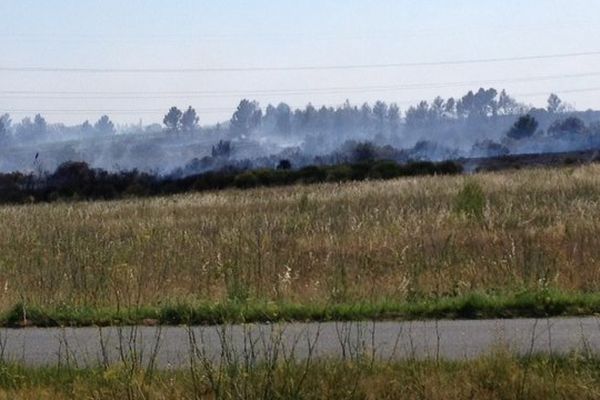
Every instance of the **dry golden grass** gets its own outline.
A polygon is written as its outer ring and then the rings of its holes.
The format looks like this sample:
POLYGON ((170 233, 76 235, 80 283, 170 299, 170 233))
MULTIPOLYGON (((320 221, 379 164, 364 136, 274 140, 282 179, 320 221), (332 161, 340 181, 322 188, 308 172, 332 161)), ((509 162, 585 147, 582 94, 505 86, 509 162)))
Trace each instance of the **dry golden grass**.
POLYGON ((109 202, 13 206, 0 208, 0 310, 5 310, 21 301, 42 306, 109 306, 156 305, 171 301, 214 301, 255 299, 303 303, 307 302, 401 300, 424 296, 458 295, 477 290, 506 290, 547 287, 578 291, 595 291, 600 285, 600 165, 484 174, 469 177, 430 177, 382 181, 223 192, 109 202), (479 183, 487 201, 481 218, 474 218, 457 211, 456 200, 466 181, 479 183))

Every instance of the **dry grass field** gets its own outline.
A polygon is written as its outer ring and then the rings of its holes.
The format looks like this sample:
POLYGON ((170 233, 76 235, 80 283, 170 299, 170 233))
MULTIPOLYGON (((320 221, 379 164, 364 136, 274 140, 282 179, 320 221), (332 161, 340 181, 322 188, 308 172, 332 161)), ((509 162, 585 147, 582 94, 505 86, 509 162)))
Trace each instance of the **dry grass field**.
POLYGON ((556 289, 567 292, 591 293, 600 286, 600 165, 553 169, 540 169, 450 177, 427 177, 395 180, 220 192, 112 202, 82 202, 0 207, 0 311, 6 311, 18 304, 51 308, 110 308, 155 307, 172 303, 211 303, 284 302, 288 304, 332 304, 362 302, 406 302, 476 293, 499 293, 531 290, 556 289))

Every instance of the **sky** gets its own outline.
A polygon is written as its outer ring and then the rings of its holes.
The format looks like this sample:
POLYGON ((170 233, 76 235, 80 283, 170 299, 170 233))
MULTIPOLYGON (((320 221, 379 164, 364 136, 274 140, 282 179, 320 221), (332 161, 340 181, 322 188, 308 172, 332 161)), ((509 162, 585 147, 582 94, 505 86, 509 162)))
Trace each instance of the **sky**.
POLYGON ((159 123, 169 106, 195 107, 203 125, 227 120, 242 97, 256 99, 262 106, 283 101, 297 108, 306 105, 339 105, 347 99, 356 105, 379 99, 397 103, 402 110, 424 98, 459 96, 480 86, 505 88, 522 102, 542 107, 551 91, 579 109, 600 108, 600 54, 555 58, 444 65, 405 65, 381 68, 248 71, 253 68, 308 67, 424 63, 600 52, 600 0, 418 0, 305 0, 301 1, 187 0, 1 0, 0 5, 0 113, 9 112, 15 120, 40 112, 48 121, 75 124, 107 114, 118 123, 159 123), (30 68, 60 69, 51 71, 26 70, 30 68), (80 68, 85 71, 62 70, 80 68))

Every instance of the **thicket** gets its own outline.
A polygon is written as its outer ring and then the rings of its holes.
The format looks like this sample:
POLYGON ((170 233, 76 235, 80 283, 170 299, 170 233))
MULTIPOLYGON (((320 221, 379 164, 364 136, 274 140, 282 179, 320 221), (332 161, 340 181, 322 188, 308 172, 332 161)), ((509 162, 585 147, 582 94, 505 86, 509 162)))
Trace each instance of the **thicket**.
POLYGON ((462 165, 451 161, 437 163, 431 162, 413 162, 402 165, 392 161, 368 161, 360 163, 329 166, 309 166, 299 169, 271 169, 243 170, 232 168, 225 168, 219 171, 212 171, 181 178, 167 178, 137 171, 110 172, 100 169, 94 169, 84 162, 68 162, 61 165, 51 174, 38 175, 18 173, 0 174, 0 203, 49 202, 59 200, 109 200, 130 197, 139 197, 174 194, 195 191, 219 190, 229 188, 247 189, 262 186, 269 187, 276 186, 330 182, 358 181, 370 179, 390 179, 407 176, 436 175, 450 175, 462 173, 462 165))

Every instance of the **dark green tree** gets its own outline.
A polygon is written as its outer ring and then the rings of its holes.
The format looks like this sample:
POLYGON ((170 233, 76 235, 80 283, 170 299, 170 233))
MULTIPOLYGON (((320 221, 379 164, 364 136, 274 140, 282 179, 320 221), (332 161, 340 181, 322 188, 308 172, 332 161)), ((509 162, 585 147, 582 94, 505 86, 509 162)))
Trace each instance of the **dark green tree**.
POLYGON ((36 114, 33 121, 34 129, 38 134, 42 135, 47 133, 48 127, 46 120, 40 114, 36 114))
POLYGON ((107 115, 104 115, 95 123, 94 128, 98 133, 102 134, 111 135, 117 132, 113 123, 107 115))
POLYGON ((390 126, 390 129, 392 133, 397 133, 398 130, 400 125, 400 110, 397 104, 393 103, 389 106, 387 118, 389 122, 390 126))
POLYGON ((563 134, 582 134, 586 132, 586 127, 584 121, 576 117, 569 117, 563 120, 557 120, 549 127, 548 131, 553 134, 558 135, 563 134))
POLYGON ((10 126, 11 122, 10 118, 8 114, 3 114, 5 115, 0 116, 0 141, 4 141, 4 140, 8 139, 10 132, 10 126))
POLYGON ((280 103, 276 109, 276 126, 278 133, 286 135, 290 134, 291 130, 291 109, 288 105, 284 103, 280 103))
POLYGON ((180 131, 181 125, 182 112, 176 107, 171 107, 168 113, 164 116, 163 122, 169 132, 176 133, 180 131))
POLYGON ((512 139, 519 140, 530 137, 535 133, 537 129, 539 124, 535 118, 528 114, 527 115, 521 116, 515 123, 508 132, 507 136, 512 139))
POLYGON ((565 111, 565 106, 562 101, 556 94, 552 93, 549 97, 547 101, 547 111, 552 114, 561 113, 565 111))
POLYGON ((181 127, 182 131, 187 132, 193 132, 197 130, 199 122, 199 118, 195 110, 190 105, 187 110, 182 114, 181 119, 181 127))
POLYGON ((230 122, 230 129, 232 134, 239 137, 248 135, 261 124, 262 112, 259 107, 259 104, 255 101, 250 101, 246 99, 243 99, 238 106, 230 122))
POLYGON ((384 102, 378 101, 374 104, 372 112, 375 117, 376 125, 376 129, 377 133, 382 133, 384 130, 385 122, 388 112, 388 105, 384 102))

